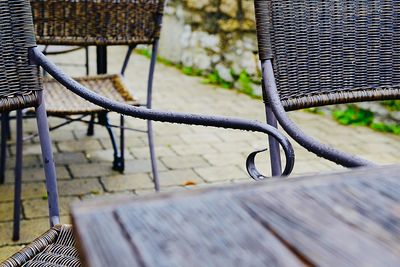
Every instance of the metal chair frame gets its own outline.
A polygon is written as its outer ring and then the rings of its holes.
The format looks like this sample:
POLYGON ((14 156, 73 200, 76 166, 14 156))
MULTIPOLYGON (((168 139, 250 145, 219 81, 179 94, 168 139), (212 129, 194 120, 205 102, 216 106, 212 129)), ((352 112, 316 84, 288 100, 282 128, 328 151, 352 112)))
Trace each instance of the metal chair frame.
MULTIPOLYGON (((82 23, 76 21, 71 23, 74 32, 72 34, 67 30, 63 30, 59 19, 47 22, 46 17, 46 12, 50 11, 54 5, 59 5, 60 9, 66 8, 74 12, 83 12, 79 9, 74 9, 78 3, 71 2, 67 1, 63 3, 55 3, 31 0, 31 4, 34 5, 34 23, 37 19, 37 24, 35 28, 38 43, 48 45, 82 45, 86 47, 86 58, 88 62, 88 52, 87 47, 90 45, 96 45, 97 49, 97 74, 107 74, 107 54, 106 50, 108 45, 128 45, 128 49, 121 69, 120 74, 124 76, 132 53, 138 44, 148 44, 152 46, 152 53, 148 78, 147 95, 147 101, 142 105, 151 109, 152 103, 153 79, 157 54, 159 34, 163 13, 161 8, 154 22, 154 31, 151 42, 148 37, 139 35, 138 40, 126 39, 116 36, 112 38, 105 36, 110 30, 102 30, 95 26, 96 34, 94 35, 87 32, 89 28, 93 26, 82 23), (52 32, 47 29, 47 24, 52 24, 52 32)), ((125 168, 124 149, 124 129, 137 130, 124 127, 124 117, 120 116, 120 143, 118 147, 113 130, 108 118, 108 111, 92 113, 88 126, 87 135, 90 136, 94 135, 94 125, 97 124, 104 126, 109 134, 112 147, 114 152, 113 169, 123 173, 125 168), (98 122, 94 121, 97 114, 98 122)), ((152 171, 155 190, 159 191, 159 179, 154 144, 152 121, 147 121, 147 133, 152 171)), ((129 5, 130 1, 123 3, 114 2, 94 4, 90 2, 82 4, 85 16, 98 14, 102 15, 102 11, 96 9, 95 5, 112 5, 108 8, 116 8, 115 12, 121 12, 120 16, 125 16, 124 12, 119 6, 129 5), (92 9, 95 14, 92 14, 92 9)), ((116 23, 115 27, 120 30, 124 27, 115 22, 111 20, 109 23, 116 23)), ((103 22, 108 18, 96 18, 94 19, 103 22)), ((164 1, 157 1, 159 6, 163 5, 164 1)), ((134 31, 132 38, 137 38, 134 31)), ((69 122, 78 121, 80 120, 68 120, 69 122)), ((61 15, 59 13, 55 12, 54 15, 61 15)), ((79 18, 77 13, 75 19, 79 18)))
MULTIPOLYGON (((400 36, 399 2, 390 0, 384 1, 364 0, 356 2, 344 0, 338 1, 324 1, 323 0, 284 2, 277 0, 254 0, 255 8, 260 61, 262 66, 263 94, 268 124, 277 128, 278 124, 298 143, 312 153, 346 167, 357 167, 375 164, 357 156, 340 151, 320 142, 304 133, 287 115, 286 111, 325 105, 375 100, 400 99, 400 70, 398 65, 400 50, 396 36, 400 36), (377 43, 382 42, 384 38, 384 43, 391 44, 389 48, 383 44, 377 52, 377 43), (335 85, 335 75, 342 75, 344 82, 337 78, 335 85), (320 76, 314 77, 321 64, 320 76), (361 55, 361 59, 357 61, 357 50, 361 55), (324 54, 312 55, 320 50, 324 54), (316 84, 321 83, 319 92, 316 84), (345 85, 341 89, 339 82, 345 85), (307 58, 306 53, 313 54, 307 58), (357 33, 361 38, 356 38, 357 33), (294 86, 289 82, 294 81, 294 86)), ((279 149, 274 139, 269 141, 273 176, 281 172, 279 149)))
MULTIPOLYGON (((286 176, 290 174, 293 169, 294 163, 294 156, 293 149, 288 139, 275 128, 269 125, 257 121, 230 117, 209 115, 204 115, 178 112, 164 111, 153 109, 145 109, 117 102, 97 94, 81 85, 66 74, 53 63, 38 49, 34 47, 30 49, 31 58, 35 63, 46 71, 55 79, 67 89, 87 100, 105 109, 119 113, 123 115, 145 120, 192 125, 207 126, 219 128, 244 130, 265 133, 274 138, 283 149, 286 159, 285 166, 280 175, 286 176)), ((251 165, 252 154, 258 152, 254 152, 249 155, 246 165, 250 176, 257 180, 263 176, 251 165)))

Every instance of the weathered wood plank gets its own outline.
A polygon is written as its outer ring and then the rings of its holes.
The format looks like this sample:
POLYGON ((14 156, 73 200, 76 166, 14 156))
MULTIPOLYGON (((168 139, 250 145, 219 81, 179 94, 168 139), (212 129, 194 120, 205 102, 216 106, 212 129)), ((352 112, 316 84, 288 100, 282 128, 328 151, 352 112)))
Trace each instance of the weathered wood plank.
POLYGON ((112 266, 125 267, 133 267, 138 266, 142 267, 140 259, 135 253, 134 249, 129 242, 125 235, 121 230, 120 225, 112 213, 108 212, 97 212, 99 213, 81 214, 77 217, 73 217, 73 224, 80 226, 73 228, 76 234, 79 251, 81 252, 82 260, 85 266, 108 267, 112 266))
POLYGON ((400 210, 400 182, 399 178, 400 166, 387 166, 376 168, 354 170, 350 172, 293 179, 276 179, 263 183, 240 185, 175 193, 160 194, 153 196, 94 201, 76 204, 72 210, 80 243, 90 266, 295 266, 302 265, 335 266, 400 266, 399 238, 400 210))
MULTIPOLYGON (((257 190, 258 194, 244 194, 238 197, 249 212, 254 218, 258 220, 268 229, 275 233, 290 246, 310 262, 318 266, 400 266, 400 258, 393 251, 389 251, 382 241, 369 235, 363 233, 351 225, 344 222, 332 214, 331 211, 314 199, 308 196, 303 192, 304 187, 276 191, 265 194, 261 191, 257 190)), ((315 191, 312 192, 317 192, 318 187, 314 187, 315 191)))
POLYGON ((339 219, 348 224, 363 231, 365 235, 371 235, 381 240, 388 250, 392 250, 400 255, 400 203, 399 199, 400 193, 400 184, 394 184, 383 177, 379 179, 369 179, 353 181, 352 183, 337 184, 329 187, 307 188, 303 190, 304 195, 313 199, 339 219), (397 195, 393 193, 397 191, 397 195))
POLYGON ((147 203, 140 203, 140 205, 126 205, 115 210, 127 233, 138 249, 146 266, 304 266, 293 254, 269 232, 256 222, 244 211, 239 208, 227 195, 214 194, 207 197, 196 197, 184 202, 179 200, 166 202, 162 201, 147 203))

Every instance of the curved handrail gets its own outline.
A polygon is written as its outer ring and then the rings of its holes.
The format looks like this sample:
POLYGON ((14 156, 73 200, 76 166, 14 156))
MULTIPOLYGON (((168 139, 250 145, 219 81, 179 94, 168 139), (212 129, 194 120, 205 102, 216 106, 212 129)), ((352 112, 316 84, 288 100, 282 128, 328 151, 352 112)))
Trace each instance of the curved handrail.
POLYGON ((261 63, 263 71, 263 75, 267 96, 270 104, 275 116, 284 130, 297 142, 311 152, 316 154, 316 155, 346 167, 353 167, 370 166, 375 164, 369 161, 353 155, 340 151, 320 142, 304 133, 287 115, 282 105, 277 91, 271 60, 262 60, 261 63))
MULTIPOLYGON (((293 148, 288 139, 275 128, 259 121, 221 116, 214 116, 157 110, 140 107, 136 107, 114 101, 97 94, 81 85, 66 74, 53 63, 36 47, 29 49, 29 55, 32 62, 39 65, 53 77, 64 86, 76 94, 89 101, 108 110, 114 111, 126 115, 142 119, 173 123, 209 126, 220 128, 227 128, 261 132, 271 135, 277 140, 284 150, 286 160, 286 164, 282 175, 289 175, 293 169, 295 157, 293 148)), ((255 179, 259 179, 261 177, 253 177, 253 172, 248 173, 255 179)))

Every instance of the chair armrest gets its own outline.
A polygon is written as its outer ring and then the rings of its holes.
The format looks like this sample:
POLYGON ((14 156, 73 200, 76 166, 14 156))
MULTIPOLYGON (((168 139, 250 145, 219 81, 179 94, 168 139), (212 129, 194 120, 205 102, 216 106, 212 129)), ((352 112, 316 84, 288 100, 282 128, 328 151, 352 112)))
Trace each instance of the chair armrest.
MULTIPOLYGON (((282 175, 289 175, 293 169, 295 157, 293 148, 288 139, 275 128, 265 123, 253 120, 249 120, 222 116, 214 116, 186 113, 166 111, 136 107, 114 101, 97 94, 81 85, 66 74, 53 63, 36 47, 30 48, 29 53, 30 59, 33 64, 39 65, 48 73, 64 86, 76 94, 90 102, 102 107, 105 109, 129 116, 141 119, 172 123, 206 126, 244 130, 266 133, 276 139, 282 147, 284 151, 286 159, 286 164, 282 175)), ((247 164, 249 174, 253 178, 257 180, 264 178, 255 168, 254 164, 251 164, 252 159, 254 159, 254 152, 248 161, 251 165, 247 164)))
POLYGON ((273 72, 273 68, 270 60, 262 60, 263 77, 267 77, 264 80, 264 86, 269 89, 265 91, 274 114, 282 127, 294 140, 309 151, 317 155, 318 156, 334 162, 343 166, 348 167, 374 166, 375 164, 358 156, 349 154, 326 145, 307 135, 288 117, 283 107, 276 88, 275 79, 273 72))

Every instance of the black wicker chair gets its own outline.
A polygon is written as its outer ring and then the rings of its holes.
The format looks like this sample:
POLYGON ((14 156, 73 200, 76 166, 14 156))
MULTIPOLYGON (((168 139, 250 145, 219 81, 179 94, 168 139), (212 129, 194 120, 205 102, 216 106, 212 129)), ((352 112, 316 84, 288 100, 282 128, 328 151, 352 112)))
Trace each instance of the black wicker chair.
POLYGON ((39 67, 31 62, 28 53, 28 48, 36 46, 35 39, 33 33, 33 28, 29 27, 30 15, 30 8, 27 2, 21 1, 0 1, 0 8, 0 112, 3 114, 15 110, 17 111, 17 126, 16 137, 17 141, 15 175, 14 226, 13 240, 19 239, 20 197, 21 189, 22 153, 22 109, 31 107, 35 107, 45 172, 49 203, 51 225, 59 224, 58 197, 55 176, 55 170, 48 127, 47 119, 41 86, 41 81, 39 75, 39 67))
MULTIPOLYGON (((81 84, 110 99, 123 103, 151 108, 152 104, 152 93, 153 77, 157 54, 158 41, 161 27, 161 20, 165 0, 148 1, 53 1, 31 0, 33 18, 37 43, 44 45, 58 45, 81 46, 87 47, 91 45, 97 46, 97 71, 100 75, 76 78, 81 84), (148 79, 147 98, 144 104, 137 99, 124 81, 123 77, 133 50, 140 44, 147 44, 152 46, 152 55, 148 79), (114 75, 105 75, 107 71, 106 45, 127 45, 128 49, 120 74, 114 75)), ((44 97, 48 105, 46 109, 48 115, 67 118, 68 122, 83 121, 89 124, 88 135, 94 135, 95 116, 99 117, 97 124, 105 126, 110 136, 114 154, 113 169, 124 172, 124 116, 120 120, 120 141, 119 150, 107 115, 107 111, 82 99, 76 95, 63 89, 59 83, 46 79, 43 86, 45 90, 44 97), (75 115, 82 115, 79 119, 70 117, 75 115), (90 120, 84 120, 85 116, 90 116, 90 120)), ((148 120, 147 129, 153 178, 156 190, 159 190, 159 183, 153 137, 152 123, 148 120)))
MULTIPOLYGON (((105 109, 140 119, 174 123, 199 125, 261 132, 273 136, 284 149, 286 157, 286 164, 282 175, 289 175, 293 169, 294 161, 294 154, 292 146, 286 137, 278 132, 275 128, 261 122, 234 118, 162 111, 138 107, 108 99, 86 88, 68 76, 50 61, 46 57, 36 45, 29 0, 2 0, 0 4, 0 93, 0 112, 18 109, 18 139, 22 137, 21 109, 26 107, 37 106, 38 126, 42 142, 45 168, 51 226, 55 225, 54 227, 25 248, 0 264, 0 267, 21 266, 63 266, 80 266, 76 251, 73 247, 74 241, 71 227, 56 225, 59 221, 57 185, 54 163, 52 155, 44 104, 45 100, 42 96, 42 87, 39 75, 39 66, 63 85, 63 90, 68 90, 105 109)), ((21 181, 22 140, 20 140, 17 151, 16 181, 14 233, 18 234, 20 205, 21 181)), ((261 176, 252 163, 253 152, 249 157, 248 169, 251 177, 260 180, 261 176)), ((14 239, 19 236, 14 235, 14 239)))
MULTIPOLYGON (((255 6, 260 60, 262 65, 264 92, 268 123, 276 127, 278 121, 285 131, 302 146, 319 156, 347 167, 354 167, 373 164, 358 157, 347 154, 320 143, 302 132, 286 115, 286 111, 332 104, 377 100, 400 99, 400 2, 395 0, 358 0, 317 0, 303 1, 255 0, 255 6)), ((278 174, 280 170, 279 161, 279 151, 272 140, 270 147, 274 173, 278 174)))

